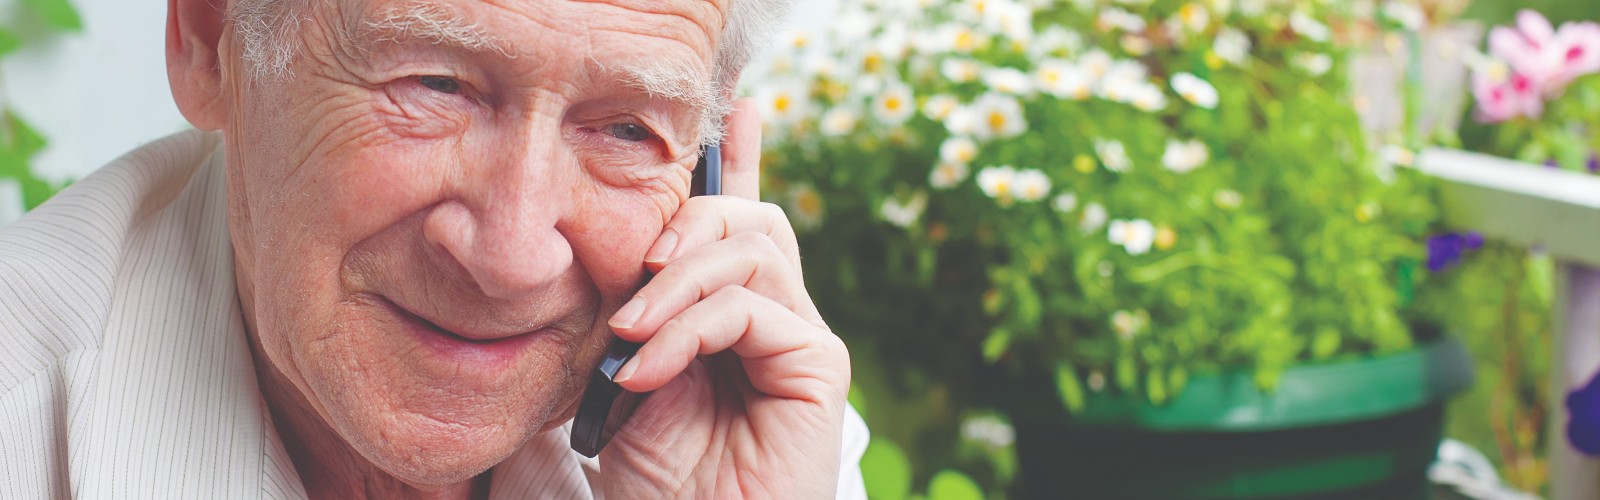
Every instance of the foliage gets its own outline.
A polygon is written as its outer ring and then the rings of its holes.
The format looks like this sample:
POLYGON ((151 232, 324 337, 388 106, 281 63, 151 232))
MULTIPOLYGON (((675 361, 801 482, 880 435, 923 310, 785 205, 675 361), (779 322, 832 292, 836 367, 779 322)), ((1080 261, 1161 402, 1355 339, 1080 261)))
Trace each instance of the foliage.
MULTIPOLYGON (((9 183, 14 183, 21 188, 23 208, 32 208, 42 203, 64 186, 48 182, 35 176, 30 167, 32 158, 45 148, 47 141, 6 103, 0 99, 0 188, 9 183)), ((25 16, 35 16, 43 21, 42 26, 46 31, 36 36, 50 36, 62 33, 77 32, 82 30, 81 18, 68 0, 21 0, 25 16)), ((12 54, 34 39, 15 31, 0 27, 0 60, 12 54)))
MULTIPOLYGON (((1249 366, 1265 388, 1289 365, 1398 351, 1413 343, 1404 308, 1423 279, 1421 238, 1434 219, 1426 185, 1409 170, 1393 170, 1369 147, 1349 98, 1339 25, 1387 23, 1370 2, 1119 2, 915 1, 874 1, 844 8, 825 37, 795 36, 757 91, 767 122, 766 179, 802 232, 809 287, 857 358, 857 372, 888 376, 875 400, 896 395, 917 407, 983 419, 959 408, 999 407, 1008 388, 995 382, 1046 376, 1058 386, 1061 405, 1076 410, 1090 393, 1108 391, 1164 403, 1197 374, 1249 366)), ((1003 445, 980 460, 959 450, 983 439, 928 438, 892 428, 897 440, 931 463, 958 464, 984 484, 1005 484, 1005 467, 976 468, 1010 459, 1003 445)), ((876 430, 894 421, 868 415, 876 430)))

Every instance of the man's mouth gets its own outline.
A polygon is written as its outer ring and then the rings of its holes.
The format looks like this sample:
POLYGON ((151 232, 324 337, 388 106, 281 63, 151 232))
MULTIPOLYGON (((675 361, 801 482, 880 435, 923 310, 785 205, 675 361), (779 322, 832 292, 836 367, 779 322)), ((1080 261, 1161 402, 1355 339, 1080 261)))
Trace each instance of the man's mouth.
POLYGON ((508 362, 531 343, 543 337, 556 335, 559 331, 547 326, 528 331, 503 333, 497 332, 479 332, 450 329, 409 310, 384 297, 378 297, 379 301, 394 314, 402 325, 425 344, 433 347, 442 354, 463 361, 495 364, 508 362))

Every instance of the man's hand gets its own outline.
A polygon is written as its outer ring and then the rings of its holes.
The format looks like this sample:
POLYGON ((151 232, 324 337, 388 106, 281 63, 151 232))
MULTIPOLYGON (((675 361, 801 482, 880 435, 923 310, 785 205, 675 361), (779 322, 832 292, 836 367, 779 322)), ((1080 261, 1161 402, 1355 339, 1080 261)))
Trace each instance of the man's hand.
POLYGON ((644 344, 634 359, 618 373, 617 382, 632 392, 654 391, 601 454, 606 493, 609 498, 723 498, 740 497, 833 498, 840 468, 841 435, 850 375, 848 351, 823 321, 804 287, 798 250, 792 227, 779 207, 759 201, 760 122, 750 100, 742 100, 729 117, 729 137, 724 149, 724 196, 692 197, 676 214, 646 257, 646 265, 657 275, 609 321, 619 338, 644 344))

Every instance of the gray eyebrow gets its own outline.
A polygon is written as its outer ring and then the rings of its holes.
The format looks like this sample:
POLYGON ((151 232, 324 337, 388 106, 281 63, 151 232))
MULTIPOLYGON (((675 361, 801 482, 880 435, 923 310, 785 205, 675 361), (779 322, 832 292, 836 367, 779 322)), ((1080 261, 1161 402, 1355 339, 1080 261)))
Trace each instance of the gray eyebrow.
POLYGON ((628 86, 647 93, 652 97, 676 102, 690 108, 699 114, 701 143, 705 145, 715 145, 721 142, 725 133, 723 118, 731 109, 731 102, 723 96, 723 89, 707 76, 688 65, 659 62, 650 65, 601 68, 606 72, 622 79, 628 86))
POLYGON ((416 2, 408 5, 387 9, 376 18, 357 25, 354 35, 356 39, 374 42, 400 42, 408 40, 422 40, 433 44, 453 46, 473 51, 494 51, 506 57, 515 57, 503 40, 490 34, 476 23, 464 18, 447 6, 434 3, 416 2))

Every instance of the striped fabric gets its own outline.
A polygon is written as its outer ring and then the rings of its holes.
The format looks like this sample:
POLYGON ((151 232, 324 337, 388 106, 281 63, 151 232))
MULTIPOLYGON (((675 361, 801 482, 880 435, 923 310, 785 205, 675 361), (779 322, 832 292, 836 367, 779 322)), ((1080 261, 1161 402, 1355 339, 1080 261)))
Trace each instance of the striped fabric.
MULTIPOLYGON (((260 395, 236 293, 226 221, 226 192, 220 135, 190 131, 152 143, 117 160, 0 231, 0 498, 306 498, 306 493, 268 417, 260 395)), ((492 477, 491 498, 592 498, 592 486, 602 480, 599 464, 570 452, 566 428, 541 434, 496 468, 492 477)), ((858 463, 867 443, 866 427, 852 409, 846 423, 840 498, 865 498, 858 463)))

